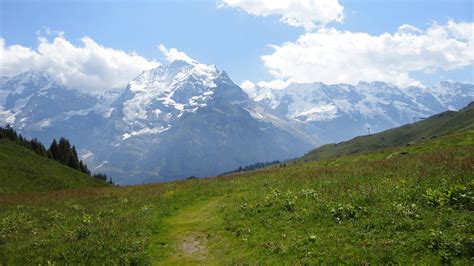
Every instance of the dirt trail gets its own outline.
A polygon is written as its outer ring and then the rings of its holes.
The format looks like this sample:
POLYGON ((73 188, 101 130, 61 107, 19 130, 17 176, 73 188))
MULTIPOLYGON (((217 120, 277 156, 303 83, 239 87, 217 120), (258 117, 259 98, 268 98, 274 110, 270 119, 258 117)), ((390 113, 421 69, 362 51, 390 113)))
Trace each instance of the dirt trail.
POLYGON ((155 263, 158 265, 217 265, 215 256, 212 254, 210 246, 214 245, 223 239, 215 233, 217 228, 219 228, 219 222, 216 214, 219 198, 215 198, 210 200, 198 203, 190 207, 181 210, 176 214, 164 220, 164 225, 168 228, 166 238, 167 253, 165 259, 161 258, 155 263))
POLYGON ((181 242, 180 249, 182 253, 186 256, 191 257, 193 257, 197 259, 204 259, 208 254, 207 244, 207 240, 205 236, 199 234, 193 233, 191 233, 187 235, 179 242, 181 242))

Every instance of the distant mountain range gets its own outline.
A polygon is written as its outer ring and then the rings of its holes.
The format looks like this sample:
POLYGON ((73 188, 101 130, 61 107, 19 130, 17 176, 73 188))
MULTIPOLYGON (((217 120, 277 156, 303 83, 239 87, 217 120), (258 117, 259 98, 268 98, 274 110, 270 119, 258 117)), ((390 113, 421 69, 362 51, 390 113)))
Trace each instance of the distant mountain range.
POLYGON ((304 84, 291 84, 284 89, 278 90, 258 87, 246 91, 257 103, 275 111, 280 116, 304 125, 306 131, 324 143, 337 142, 361 135, 369 133, 369 129, 373 133, 421 120, 431 115, 448 110, 459 110, 474 100, 474 85, 454 82, 442 82, 431 88, 412 87, 402 88, 383 82, 361 82, 355 86, 345 84, 327 85, 322 83, 304 84))
POLYGON ((299 156, 313 148, 322 144, 344 140, 366 133, 368 129, 375 132, 402 125, 449 109, 456 110, 474 100, 474 85, 451 82, 443 82, 432 88, 400 88, 383 82, 361 83, 357 85, 293 84, 282 90, 260 88, 244 91, 230 79, 226 73, 211 65, 205 65, 195 61, 176 61, 142 73, 122 89, 112 89, 104 93, 94 95, 81 93, 77 90, 65 87, 43 73, 27 72, 17 76, 0 78, 0 124, 9 124, 28 137, 36 137, 45 142, 64 135, 81 148, 79 152, 84 160, 97 171, 104 172, 113 177, 116 182, 126 184, 161 181, 197 176, 213 175, 257 162, 286 159, 299 156))

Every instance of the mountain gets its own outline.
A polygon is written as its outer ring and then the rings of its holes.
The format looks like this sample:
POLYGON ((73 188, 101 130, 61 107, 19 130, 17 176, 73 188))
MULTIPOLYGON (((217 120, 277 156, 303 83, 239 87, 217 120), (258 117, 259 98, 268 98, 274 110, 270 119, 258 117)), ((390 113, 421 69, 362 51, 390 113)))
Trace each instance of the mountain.
POLYGON ((280 90, 257 87, 251 90, 244 91, 231 80, 226 73, 211 65, 205 65, 193 60, 182 61, 178 60, 141 73, 124 88, 110 89, 103 93, 93 95, 80 92, 78 88, 68 88, 45 74, 30 71, 14 77, 0 78, 0 124, 10 124, 25 136, 47 142, 54 138, 65 136, 77 145, 81 158, 95 171, 104 172, 112 176, 118 183, 131 184, 179 179, 191 176, 203 176, 214 175, 257 162, 287 159, 300 156, 309 150, 323 144, 345 140, 367 133, 368 128, 373 133, 400 126, 449 109, 457 110, 474 99, 474 85, 449 82, 442 82, 432 88, 413 87, 401 88, 382 82, 361 82, 357 85, 293 84, 280 90))
POLYGON ((33 151, 15 143, 5 139, 0 139, 0 194, 9 194, 23 192, 39 192, 73 188, 94 187, 106 186, 108 183, 101 181, 46 157, 40 156, 33 151))
POLYGON ((52 138, 58 139, 62 136, 66 136, 79 146, 83 146, 87 143, 88 139, 93 133, 93 129, 100 126, 102 122, 103 115, 99 113, 101 104, 101 100, 97 97, 89 94, 81 93, 76 90, 67 88, 47 75, 42 73, 32 72, 26 72, 17 76, 5 80, 1 83, 0 94, 0 120, 5 124, 9 124, 13 127, 27 136, 36 138, 45 143, 50 142, 52 138))
POLYGON ((193 61, 175 61, 167 65, 163 65, 155 69, 146 71, 130 82, 123 94, 112 105, 113 111, 101 132, 108 138, 103 138, 94 146, 102 149, 93 151, 93 160, 99 163, 96 169, 110 174, 115 177, 125 177, 120 182, 148 182, 183 178, 193 175, 201 176, 214 175, 227 170, 258 161, 264 161, 294 157, 306 151, 315 144, 316 140, 287 121, 264 111, 248 98, 247 94, 229 78, 227 74, 213 66, 206 65, 193 61))
POLYGON ((328 144, 311 151, 302 157, 300 160, 315 160, 328 159, 346 155, 364 153, 385 148, 396 147, 407 145, 411 145, 415 143, 435 138, 454 132, 474 129, 474 101, 467 106, 459 111, 447 111, 430 117, 421 121, 395 128, 371 135, 360 136, 350 140, 336 144, 328 144))
POLYGON ((137 183, 184 178, 191 175, 203 176, 215 174, 255 162, 296 157, 318 144, 317 140, 290 121, 282 119, 254 103, 224 72, 211 65, 205 65, 195 61, 174 61, 169 64, 144 72, 129 83, 125 90, 116 89, 97 95, 85 94, 76 89, 67 88, 45 74, 29 72, 10 78, 2 78, 0 85, 0 119, 5 124, 10 124, 27 137, 35 137, 44 142, 65 135, 80 148, 81 158, 94 167, 93 171, 106 172, 122 183, 137 183))
POLYGON ((346 140, 358 135, 366 134, 369 129, 372 133, 403 125, 446 110, 457 110, 465 106, 474 99, 474 85, 451 82, 442 82, 431 88, 414 87, 402 88, 383 82, 361 82, 355 86, 346 84, 328 85, 322 83, 304 84, 291 84, 283 89, 274 89, 257 87, 247 90, 248 94, 257 102, 275 111, 279 115, 300 123, 311 134, 326 143, 346 140))

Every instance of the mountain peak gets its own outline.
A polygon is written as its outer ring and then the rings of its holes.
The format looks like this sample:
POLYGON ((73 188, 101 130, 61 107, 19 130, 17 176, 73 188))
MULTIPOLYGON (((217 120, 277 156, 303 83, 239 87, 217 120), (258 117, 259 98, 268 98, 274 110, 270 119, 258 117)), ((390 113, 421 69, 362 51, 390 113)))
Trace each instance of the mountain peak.
POLYGON ((160 132, 169 127, 170 123, 185 113, 194 112, 199 108, 206 106, 213 96, 218 84, 220 84, 229 80, 226 74, 220 71, 213 65, 208 65, 202 64, 194 60, 175 60, 167 64, 160 65, 159 67, 145 71, 131 82, 124 93, 122 110, 124 115, 123 120, 135 131, 125 132, 132 135, 136 133, 136 129, 160 132), (137 126, 138 122, 143 125, 137 126))
POLYGON ((182 60, 175 60, 173 61, 167 65, 164 65, 172 68, 176 68, 191 67, 196 64, 196 63, 188 61, 182 60))
POLYGON ((38 71, 28 70, 28 71, 21 73, 13 78, 17 80, 22 82, 20 83, 27 82, 35 82, 48 81, 52 81, 54 80, 51 76, 44 72, 38 71))
POLYGON ((167 64, 160 65, 156 68, 142 72, 142 73, 130 83, 151 85, 160 83, 164 83, 170 85, 183 82, 188 79, 200 81, 207 81, 207 85, 212 86, 208 83, 216 78, 222 73, 213 65, 208 65, 202 64, 194 60, 190 61, 182 60, 175 60, 167 64))
POLYGON ((35 93, 47 90, 52 87, 62 87, 62 85, 55 79, 49 75, 43 72, 35 71, 30 70, 17 75, 12 77, 4 77, 1 82, 2 89, 10 91, 14 91, 16 94, 20 94, 25 91, 31 93, 35 93))

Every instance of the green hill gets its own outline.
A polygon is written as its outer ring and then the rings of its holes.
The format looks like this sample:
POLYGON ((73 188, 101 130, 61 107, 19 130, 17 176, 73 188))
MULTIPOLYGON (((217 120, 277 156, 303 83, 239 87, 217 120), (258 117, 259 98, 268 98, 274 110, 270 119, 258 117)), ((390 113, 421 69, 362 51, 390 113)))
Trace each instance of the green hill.
POLYGON ((24 192, 40 192, 72 188, 93 187, 106 186, 105 182, 96 179, 53 160, 39 155, 33 151, 22 146, 5 139, 0 139, 0 194, 6 194, 24 192))
MULTIPOLYGON (((336 265, 340 264, 361 265, 369 264, 434 265, 473 265, 474 240, 474 130, 471 126, 472 112, 466 109, 457 113, 446 113, 423 122, 427 136, 413 129, 416 144, 406 146, 406 140, 398 141, 402 146, 375 150, 328 160, 307 162, 297 161, 259 170, 212 178, 186 180, 168 183, 125 187, 91 188, 24 194, 0 194, 0 265, 44 264, 137 265, 336 265)), ((35 154, 7 143, 1 143, 17 158, 7 163, 2 163, 0 170, 16 163, 26 156, 31 156, 24 168, 30 169, 35 154)), ((392 145, 397 145, 393 136, 392 145)))
POLYGON ((438 114, 416 123, 410 124, 396 128, 387 130, 376 134, 356 137, 350 140, 336 144, 327 144, 309 152, 299 159, 305 161, 328 159, 344 155, 357 154, 392 147, 396 147, 405 145, 409 145, 444 135, 452 132, 465 130, 474 128, 474 102, 463 109, 459 111, 449 111, 438 114))

